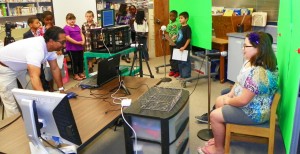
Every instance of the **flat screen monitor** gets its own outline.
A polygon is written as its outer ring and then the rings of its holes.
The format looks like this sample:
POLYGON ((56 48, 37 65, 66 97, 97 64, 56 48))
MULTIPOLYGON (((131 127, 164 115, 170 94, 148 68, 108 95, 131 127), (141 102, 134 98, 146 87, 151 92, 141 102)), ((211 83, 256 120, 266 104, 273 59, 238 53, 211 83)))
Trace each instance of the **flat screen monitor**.
POLYGON ((15 99, 20 107, 25 126, 29 141, 35 146, 43 149, 43 145, 40 141, 41 138, 48 140, 53 140, 57 142, 72 145, 78 146, 82 144, 81 140, 73 114, 66 94, 38 91, 23 89, 18 89, 16 88, 12 90, 15 99))
POLYGON ((113 26, 115 25, 115 10, 113 9, 104 9, 106 10, 102 10, 101 13, 101 21, 102 25, 101 25, 103 28, 113 26))
POLYGON ((119 71, 120 59, 120 55, 118 54, 109 58, 101 60, 98 64, 97 85, 98 84, 99 87, 105 84, 118 77, 119 77, 119 71))

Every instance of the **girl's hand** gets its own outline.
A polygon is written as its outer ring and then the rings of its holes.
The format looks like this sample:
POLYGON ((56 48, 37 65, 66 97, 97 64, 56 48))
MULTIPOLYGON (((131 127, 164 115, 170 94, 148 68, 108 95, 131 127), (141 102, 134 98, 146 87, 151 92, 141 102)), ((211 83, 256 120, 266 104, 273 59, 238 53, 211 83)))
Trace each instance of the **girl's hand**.
POLYGON ((56 54, 58 55, 62 55, 63 54, 62 51, 57 51, 56 54))
POLYGON ((182 53, 183 52, 185 48, 183 47, 182 47, 179 49, 182 53))

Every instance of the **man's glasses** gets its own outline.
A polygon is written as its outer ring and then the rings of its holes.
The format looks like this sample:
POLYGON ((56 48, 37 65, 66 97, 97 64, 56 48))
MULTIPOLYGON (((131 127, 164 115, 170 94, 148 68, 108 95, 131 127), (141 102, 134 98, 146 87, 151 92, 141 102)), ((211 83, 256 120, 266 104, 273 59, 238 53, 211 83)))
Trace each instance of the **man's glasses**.
POLYGON ((58 42, 62 45, 64 45, 66 42, 66 40, 62 40, 64 41, 55 41, 58 42))

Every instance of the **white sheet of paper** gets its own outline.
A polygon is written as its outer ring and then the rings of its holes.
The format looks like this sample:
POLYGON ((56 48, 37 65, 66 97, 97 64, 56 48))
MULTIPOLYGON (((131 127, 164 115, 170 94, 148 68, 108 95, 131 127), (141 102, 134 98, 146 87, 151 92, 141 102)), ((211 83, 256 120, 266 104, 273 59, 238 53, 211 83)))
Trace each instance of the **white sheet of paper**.
POLYGON ((183 50, 182 53, 179 49, 175 48, 173 50, 172 59, 175 60, 183 61, 187 61, 188 54, 188 50, 183 50))
MULTIPOLYGON (((64 55, 57 55, 57 63, 60 69, 62 69, 63 65, 64 57, 64 55)), ((50 67, 49 62, 48 64, 48 60, 46 63, 46 67, 50 67)))

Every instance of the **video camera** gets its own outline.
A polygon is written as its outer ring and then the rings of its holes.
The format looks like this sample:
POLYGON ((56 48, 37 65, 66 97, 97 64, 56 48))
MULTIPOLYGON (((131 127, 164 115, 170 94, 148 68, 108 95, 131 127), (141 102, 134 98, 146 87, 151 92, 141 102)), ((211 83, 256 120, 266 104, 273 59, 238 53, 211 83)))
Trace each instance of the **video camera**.
POLYGON ((17 24, 15 23, 10 22, 6 22, 5 24, 5 28, 6 36, 4 40, 4 46, 5 46, 11 43, 15 42, 15 40, 11 35, 11 30, 12 28, 16 28, 17 26, 17 24))
POLYGON ((5 25, 6 38, 7 37, 11 37, 11 30, 12 28, 16 28, 17 26, 17 24, 15 23, 10 22, 6 22, 5 25))

